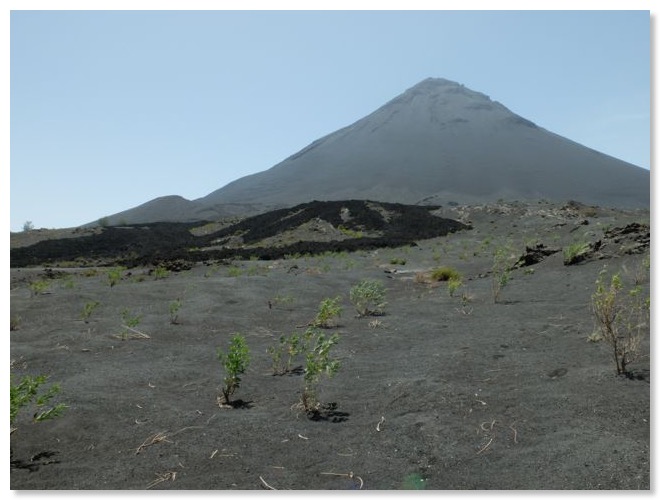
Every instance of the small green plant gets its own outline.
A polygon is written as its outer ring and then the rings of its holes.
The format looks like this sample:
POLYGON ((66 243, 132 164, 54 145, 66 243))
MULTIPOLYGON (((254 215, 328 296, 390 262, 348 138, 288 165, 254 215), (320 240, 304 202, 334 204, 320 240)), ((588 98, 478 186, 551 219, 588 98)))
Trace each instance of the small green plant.
POLYGON ((75 288, 75 283, 71 275, 68 275, 64 278, 62 278, 61 285, 63 288, 67 289, 71 289, 75 288))
POLYGON ((357 311, 359 316, 377 315, 382 314, 386 304, 385 299, 385 287, 380 281, 365 279, 351 288, 350 293, 350 300, 357 311))
POLYGON ((114 268, 108 269, 106 273, 107 277, 108 283, 111 288, 115 286, 122 278, 123 272, 127 269, 123 267, 116 267, 114 268))
POLYGON ((229 277, 237 277, 241 276, 242 272, 241 268, 237 266, 230 266, 228 269, 228 273, 229 277))
POLYGON ((394 258, 390 259, 390 264, 393 265, 405 265, 407 261, 406 259, 402 258, 394 258))
POLYGON ((33 297, 39 295, 44 294, 50 286, 49 281, 45 280, 35 280, 29 283, 29 287, 31 291, 31 296, 33 297))
POLYGON ((169 306, 170 324, 178 324, 178 314, 180 309, 182 305, 182 301, 181 298, 176 298, 174 301, 170 302, 169 306))
POLYGON ((589 243, 583 242, 575 242, 563 248, 563 257, 564 265, 570 265, 575 264, 583 260, 590 248, 589 243))
POLYGON ((249 350, 244 337, 240 334, 236 333, 231 340, 227 354, 218 347, 217 354, 218 359, 223 366, 225 374, 224 383, 222 390, 222 399, 219 398, 219 404, 232 406, 231 398, 236 391, 240 386, 242 376, 245 372, 250 362, 250 357, 249 350))
POLYGON ((95 309, 100 305, 100 301, 91 301, 84 304, 83 310, 81 313, 81 317, 85 323, 88 323, 91 316, 95 309))
POLYGON ((132 314, 128 309, 123 309, 121 314, 122 318, 122 331, 116 336, 122 340, 135 339, 148 339, 151 337, 135 328, 141 323, 141 316, 132 314))
POLYGON ((494 252, 491 272, 493 301, 497 303, 500 297, 502 289, 508 285, 511 279, 511 270, 516 258, 510 245, 499 246, 494 252))
POLYGON ((443 266, 438 268, 433 269, 430 276, 433 281, 444 281, 457 280, 461 280, 461 276, 459 272, 453 268, 447 266, 443 266))
POLYGON ((315 332, 314 328, 309 328, 303 334, 293 333, 289 337, 283 336, 280 337, 277 345, 269 347, 267 351, 272 360, 273 375, 284 375, 293 371, 293 362, 298 355, 302 354, 307 350, 309 343, 315 332))
POLYGON ((27 375, 22 378, 18 384, 10 383, 10 424, 14 423, 21 409, 33 403, 36 407, 36 411, 33 414, 32 422, 39 422, 55 418, 59 416, 64 412, 66 405, 62 403, 49 407, 47 405, 60 391, 60 385, 54 384, 49 387, 43 386, 47 381, 48 377, 44 375, 40 375, 34 377, 27 375))
POLYGON ((457 277, 451 277, 447 282, 447 287, 450 298, 454 296, 456 291, 463 285, 462 281, 460 277, 456 278, 457 277))
POLYGON ((358 239, 363 237, 363 232, 361 231, 357 231, 344 227, 346 226, 340 225, 338 228, 344 235, 350 238, 358 239))
POLYGON ((316 318, 312 321, 312 325, 319 328, 330 328, 336 325, 336 318, 341 317, 342 308, 340 304, 341 300, 340 295, 334 298, 326 298, 320 303, 316 318))
POLYGON ((305 411, 310 415, 317 414, 320 408, 320 404, 317 395, 317 388, 321 378, 324 374, 331 378, 336 374, 340 367, 339 360, 330 356, 332 348, 338 343, 339 339, 338 333, 328 338, 321 333, 316 335, 314 348, 309 351, 306 356, 306 360, 303 392, 301 404, 305 411))
POLYGON ((603 268, 599 274, 596 284, 596 289, 592 297, 592 310, 596 320, 599 334, 592 334, 588 339, 594 341, 603 340, 611 348, 616 367, 617 375, 629 375, 628 365, 640 357, 641 342, 645 333, 649 331, 650 315, 650 297, 644 298, 639 285, 626 289, 618 272, 608 278, 607 268, 603 268))
POLYGON ((170 275, 170 271, 165 267, 162 265, 156 266, 153 270, 152 274, 156 280, 164 279, 168 277, 170 275))

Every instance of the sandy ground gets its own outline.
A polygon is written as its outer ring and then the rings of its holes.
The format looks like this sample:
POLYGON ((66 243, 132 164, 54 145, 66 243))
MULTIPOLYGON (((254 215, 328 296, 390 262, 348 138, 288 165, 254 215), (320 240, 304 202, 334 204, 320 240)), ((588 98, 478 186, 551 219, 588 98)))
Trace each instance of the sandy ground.
MULTIPOLYGON (((576 240, 596 241, 609 228, 640 220, 640 214, 610 213, 582 220, 485 213, 470 215, 475 228, 403 248, 273 261, 246 261, 225 265, 202 265, 158 279, 143 268, 125 270, 121 281, 110 288, 105 269, 60 269, 43 294, 32 296, 28 283, 36 276, 43 280, 44 268, 11 269, 11 316, 18 328, 10 332, 12 376, 46 374, 62 388, 57 400, 69 406, 60 418, 35 424, 30 421, 32 408, 20 413, 11 436, 11 490, 97 489, 128 490, 374 489, 485 490, 650 489, 650 340, 646 338, 632 378, 617 376, 609 349, 586 338, 595 330, 589 301, 602 266, 621 271, 628 282, 638 275, 645 255, 619 255, 565 267, 561 251, 530 267, 515 270, 498 303, 494 303, 491 288, 492 250, 509 239, 521 255, 526 242, 537 241, 556 248, 576 240), (301 372, 274 377, 267 348, 311 320, 323 298, 342 296, 343 311, 337 327, 326 332, 341 335, 335 350, 342 367, 333 379, 323 379, 317 390, 321 401, 335 405, 323 420, 311 420, 297 408, 303 385, 301 372), (216 404, 224 374, 215 352, 237 332, 245 335, 252 361, 235 396, 245 403, 242 408, 224 409, 216 404), (358 319, 348 297, 351 287, 363 278, 380 280, 388 291, 384 316, 358 319), (445 284, 418 283, 415 275, 441 265, 452 266, 463 274, 463 287, 451 298, 445 284), (141 319, 135 328, 150 338, 121 340, 123 310, 141 319), (100 302, 86 324, 80 317, 85 303, 100 302), (180 297, 178 324, 171 323, 169 304, 180 297)), ((642 283, 648 294, 648 269, 642 283)))

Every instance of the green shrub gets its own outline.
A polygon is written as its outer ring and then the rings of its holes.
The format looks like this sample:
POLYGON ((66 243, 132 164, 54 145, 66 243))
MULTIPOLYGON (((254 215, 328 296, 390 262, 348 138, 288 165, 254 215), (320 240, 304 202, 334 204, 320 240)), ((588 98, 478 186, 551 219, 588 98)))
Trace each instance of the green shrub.
POLYGON ((612 350, 613 358, 615 362, 617 374, 629 375, 628 365, 640 357, 641 342, 645 334, 649 330, 650 318, 650 297, 643 298, 642 288, 638 285, 628 289, 624 286, 619 273, 613 274, 608 280, 607 271, 604 267, 599 274, 596 284, 596 289, 592 297, 592 309, 599 331, 599 335, 593 335, 588 338, 592 341, 604 340, 612 350))
POLYGON ((221 404, 232 405, 230 398, 240 386, 242 376, 249 365, 250 360, 249 349, 243 336, 237 333, 233 337, 230 343, 227 354, 218 347, 217 354, 218 359, 223 366, 225 372, 224 385, 222 389, 222 399, 221 404))
POLYGON ((123 272, 127 269, 123 267, 116 267, 110 269, 106 271, 109 287, 113 287, 121 280, 123 272))
POLYGON ((455 293, 462 285, 463 284, 461 278, 452 277, 447 281, 447 285, 449 296, 453 297, 455 293))
POLYGON ((380 281, 365 279, 351 288, 350 293, 350 300, 357 311, 359 316, 377 315, 382 313, 386 304, 385 299, 385 287, 380 281))
POLYGON ((309 328, 303 334, 293 333, 289 337, 281 336, 276 346, 272 346, 268 348, 267 353, 271 356, 272 362, 273 375, 283 375, 292 372, 293 368, 293 363, 296 357, 304 353, 308 348, 309 343, 311 339, 315 334, 314 328, 309 328))
POLYGON ((447 266, 443 266, 432 270, 431 275, 431 279, 434 281, 441 281, 458 280, 462 279, 460 273, 453 268, 447 266))
POLYGON ((60 385, 54 384, 47 388, 42 386, 46 383, 48 377, 44 375, 33 377, 25 375, 18 384, 10 383, 10 424, 13 424, 21 409, 32 403, 36 406, 36 410, 33 414, 33 422, 39 422, 57 417, 62 414, 67 406, 61 403, 47 408, 48 402, 60 392, 60 385))
POLYGON ((406 259, 400 258, 394 258, 390 259, 390 264, 393 265, 405 265, 407 261, 406 259))
POLYGON ((156 280, 163 279, 167 278, 170 274, 170 272, 168 269, 161 265, 160 265, 153 269, 152 274, 156 280))
POLYGON ((338 296, 333 299, 329 298, 324 299, 320 304, 316 317, 312 322, 312 325, 319 328, 329 328, 336 326, 335 319, 341 316, 342 308, 340 304, 341 300, 341 296, 338 296))
POLYGON ((508 285, 511 279, 511 269, 516 260, 516 256, 513 252, 511 245, 507 244, 496 248, 493 257, 493 262, 491 270, 493 300, 496 304, 499 300, 502 289, 508 285))
POLYGON ((301 402, 304 409, 308 414, 313 414, 319 411, 320 405, 317 395, 317 388, 321 378, 324 374, 331 378, 336 374, 340 367, 339 360, 330 356, 331 350, 339 342, 339 337, 336 333, 327 339, 322 333, 316 336, 316 340, 314 348, 307 353, 306 358, 303 393, 301 402))

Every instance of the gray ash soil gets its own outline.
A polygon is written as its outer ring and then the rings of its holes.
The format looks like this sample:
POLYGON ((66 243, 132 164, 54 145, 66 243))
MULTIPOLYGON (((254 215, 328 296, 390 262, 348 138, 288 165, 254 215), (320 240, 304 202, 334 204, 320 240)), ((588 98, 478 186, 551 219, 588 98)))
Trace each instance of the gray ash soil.
POLYGON ((127 269, 115 287, 109 287, 105 268, 11 268, 11 315, 20 327, 10 332, 12 376, 47 374, 62 387, 57 400, 69 405, 64 415, 33 425, 29 408, 20 415, 11 436, 11 488, 17 490, 94 489, 226 490, 275 489, 311 490, 424 488, 429 490, 498 489, 650 489, 650 341, 645 338, 631 377, 617 376, 610 351, 603 344, 587 341, 595 326, 589 306, 595 280, 605 264, 628 282, 637 277, 648 294, 649 277, 643 261, 648 254, 647 226, 649 214, 540 203, 536 205, 507 204, 442 209, 442 216, 470 223, 473 229, 417 241, 417 245, 273 260, 208 261, 157 280, 151 266, 127 269), (343 312, 337 327, 326 332, 341 335, 335 350, 343 365, 335 377, 321 381, 318 397, 330 407, 321 420, 311 420, 297 409, 303 382, 301 373, 273 377, 267 349, 282 335, 297 331, 314 317, 321 299, 342 296, 343 312), (493 302, 491 283, 492 252, 507 240, 521 257, 527 246, 560 249, 577 240, 591 243, 592 252, 581 263, 565 267, 561 250, 514 271, 497 304, 493 302), (245 404, 233 410, 217 405, 223 374, 215 349, 225 348, 235 331, 244 334, 253 358, 236 396, 245 404), (363 278, 379 279, 387 288, 385 315, 358 319, 349 301, 349 289, 363 278), (451 298, 444 283, 422 283, 415 275, 442 265, 452 266, 463 274, 463 287, 451 298), (122 310, 142 317, 137 328, 151 338, 120 340, 122 310), (35 277, 50 282, 45 293, 32 297, 28 285, 35 277), (179 325, 170 323, 169 303, 180 297, 179 325), (85 303, 100 301, 87 324, 79 318, 85 303))

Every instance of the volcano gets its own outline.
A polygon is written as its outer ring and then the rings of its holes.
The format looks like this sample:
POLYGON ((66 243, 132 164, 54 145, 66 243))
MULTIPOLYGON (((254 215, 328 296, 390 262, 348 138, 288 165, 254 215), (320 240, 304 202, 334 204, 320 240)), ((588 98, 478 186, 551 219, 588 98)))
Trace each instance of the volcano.
POLYGON ((357 199, 410 204, 468 204, 492 202, 499 199, 528 201, 542 199, 561 202, 575 200, 585 204, 622 208, 647 208, 650 204, 650 171, 591 149, 553 133, 516 114, 484 94, 471 90, 458 83, 440 78, 427 78, 360 120, 317 140, 268 170, 241 178, 201 198, 191 201, 176 197, 176 206, 169 207, 168 202, 172 197, 160 198, 154 211, 154 201, 108 218, 112 224, 121 219, 131 223, 162 221, 190 221, 232 215, 251 214, 317 200, 357 199))

